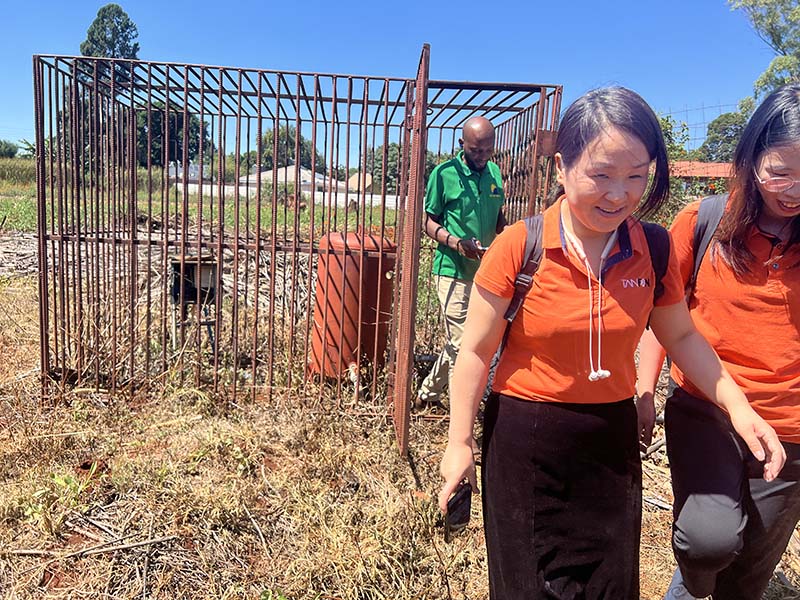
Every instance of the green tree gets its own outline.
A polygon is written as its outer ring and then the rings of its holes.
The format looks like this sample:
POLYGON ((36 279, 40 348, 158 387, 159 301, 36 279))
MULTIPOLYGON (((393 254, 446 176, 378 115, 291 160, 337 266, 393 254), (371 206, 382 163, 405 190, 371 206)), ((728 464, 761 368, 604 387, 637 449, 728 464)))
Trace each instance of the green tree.
MULTIPOLYGON (((87 38, 80 44, 80 51, 83 56, 105 58, 138 59, 139 45, 136 41, 138 31, 136 26, 123 9, 119 5, 111 3, 100 8, 94 20, 87 31, 87 38)), ((130 82, 130 69, 123 65, 116 65, 114 69, 114 80, 117 88, 125 87, 130 82)), ((111 69, 109 64, 99 60, 96 66, 99 81, 109 82, 111 69)), ((93 77, 86 73, 80 73, 79 80, 89 82, 93 77)))
MULTIPOLYGON (((373 189, 382 189, 384 174, 386 172, 386 187, 387 193, 396 194, 399 188, 401 177, 401 148, 399 144, 392 142, 386 147, 386 157, 384 161, 384 149, 383 145, 377 147, 366 156, 367 173, 373 177, 373 189)), ((450 154, 435 155, 431 150, 426 152, 424 179, 426 181, 435 166, 439 163, 454 157, 450 154)))
MULTIPOLYGON (((693 157, 686 147, 690 140, 689 129, 687 123, 677 121, 669 115, 659 117, 661 127, 667 149, 668 159, 671 165, 674 161, 689 160, 693 157)), ((670 193, 669 200, 663 205, 658 214, 652 217, 653 221, 669 224, 685 203, 686 190, 683 181, 676 177, 670 177, 670 193)))
POLYGON ((110 3, 100 8, 95 19, 87 31, 87 38, 80 46, 80 52, 84 56, 134 59, 138 58, 139 45, 136 41, 138 34, 137 27, 122 8, 118 4, 110 3))
POLYGON ((14 158, 16 155, 18 150, 18 146, 12 142, 5 140, 0 140, 0 158, 14 158))
POLYGON ((729 5, 735 10, 740 10, 745 13, 755 32, 776 54, 767 68, 755 82, 754 86, 757 97, 768 93, 784 84, 800 80, 800 6, 796 0, 728 0, 729 5))
POLYGON ((747 115, 737 111, 723 113, 708 124, 706 138, 703 143, 698 149, 698 158, 705 162, 731 162, 734 152, 748 119, 747 115))
MULTIPOLYGON (((140 166, 146 166, 148 162, 148 136, 150 145, 150 163, 155 166, 164 166, 165 140, 168 140, 169 149, 167 158, 168 162, 182 161, 184 157, 184 113, 181 107, 173 103, 170 104, 169 110, 165 110, 165 104, 160 101, 155 101, 150 111, 144 110, 137 112, 137 159, 140 166), (148 122, 148 111, 150 117, 148 122)), ((198 156, 202 141, 204 152, 209 152, 212 148, 207 127, 201 124, 200 120, 196 115, 189 113, 188 120, 186 152, 189 160, 194 160, 198 156)))
MULTIPOLYGON (((296 164, 307 169, 311 169, 313 164, 316 173, 326 173, 324 156, 313 148, 311 141, 299 134, 299 157, 296 156, 298 144, 298 135, 297 128, 292 125, 284 125, 278 127, 277 150, 277 160, 274 159, 275 151, 275 132, 271 129, 264 133, 261 140, 261 170, 270 170, 296 164)), ((240 159, 242 166, 243 174, 247 172, 244 165, 250 166, 256 164, 258 157, 256 150, 241 155, 240 159)))

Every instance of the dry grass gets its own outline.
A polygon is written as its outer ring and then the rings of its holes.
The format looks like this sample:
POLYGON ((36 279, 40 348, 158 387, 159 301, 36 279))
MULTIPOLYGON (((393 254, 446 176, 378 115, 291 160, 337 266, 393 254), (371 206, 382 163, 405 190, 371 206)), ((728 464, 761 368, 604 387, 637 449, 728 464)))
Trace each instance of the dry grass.
MULTIPOLYGON (((6 280, 0 284, 0 338, 4 358, 0 368, 0 594, 3 598, 159 598, 359 599, 481 599, 488 596, 479 503, 475 503, 473 525, 452 544, 444 544, 435 501, 438 461, 447 432, 443 421, 420 421, 412 424, 410 461, 397 456, 391 425, 385 419, 332 412, 290 396, 268 405, 259 402, 230 406, 197 390, 182 389, 164 398, 137 398, 126 403, 86 392, 74 393, 56 406, 38 402, 38 344, 35 278, 6 280)), ((642 548, 642 598, 661 598, 674 565, 668 545, 669 511, 645 503, 642 548)), ((661 452, 645 465, 645 497, 670 503, 669 475, 661 452)), ((797 591, 774 578, 769 600, 798 598, 797 591)), ((791 555, 782 570, 791 581, 797 579, 791 555)))

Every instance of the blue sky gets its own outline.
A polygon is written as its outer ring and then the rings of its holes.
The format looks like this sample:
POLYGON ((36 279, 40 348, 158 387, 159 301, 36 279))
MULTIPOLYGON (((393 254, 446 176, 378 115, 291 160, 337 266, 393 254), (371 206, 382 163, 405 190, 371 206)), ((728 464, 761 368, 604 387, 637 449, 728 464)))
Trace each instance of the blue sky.
MULTIPOLYGON (((752 93, 752 83, 767 66, 773 54, 753 32, 743 13, 731 11, 725 0, 614 0, 605 3, 596 0, 455 2, 404 0, 397 2, 319 1, 284 0, 280 2, 181 0, 143 1, 123 0, 119 2, 139 28, 140 59, 255 68, 407 77, 414 75, 423 42, 431 43, 431 79, 556 83, 564 85, 564 106, 588 89, 613 83, 636 89, 660 114, 706 106, 706 122, 719 114, 718 105, 729 106, 752 93)), ((38 0, 6 3, 0 45, 0 139, 33 138, 31 58, 35 53, 77 55, 87 29, 104 2, 38 0)), ((690 121, 702 118, 700 112, 687 114, 690 121)))

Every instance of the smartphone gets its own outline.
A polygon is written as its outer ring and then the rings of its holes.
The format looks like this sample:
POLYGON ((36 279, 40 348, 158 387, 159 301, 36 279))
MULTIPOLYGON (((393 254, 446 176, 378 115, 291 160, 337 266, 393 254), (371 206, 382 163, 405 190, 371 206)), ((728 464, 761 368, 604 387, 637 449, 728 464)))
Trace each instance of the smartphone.
POLYGON ((476 239, 478 238, 473 237, 472 240, 475 244, 478 251, 479 256, 482 257, 486 251, 487 249, 488 248, 482 246, 480 240, 476 239))
POLYGON ((471 486, 468 481, 464 481, 459 484, 454 493, 448 501, 447 506, 447 512, 445 516, 445 541, 449 543, 451 541, 454 534, 464 529, 468 524, 470 519, 472 490, 471 486))

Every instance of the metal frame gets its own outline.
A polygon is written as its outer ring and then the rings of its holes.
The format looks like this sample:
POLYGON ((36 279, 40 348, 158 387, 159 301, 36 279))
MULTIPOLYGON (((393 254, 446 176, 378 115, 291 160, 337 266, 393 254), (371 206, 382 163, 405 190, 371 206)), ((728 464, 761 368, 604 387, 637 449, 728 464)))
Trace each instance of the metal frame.
POLYGON ((510 219, 538 210, 549 182, 548 143, 557 124, 561 86, 429 80, 430 47, 424 45, 415 79, 310 73, 65 56, 34 56, 42 395, 55 397, 74 384, 125 395, 147 387, 162 392, 176 386, 206 388, 235 403, 239 395, 269 399, 275 391, 301 393, 325 406, 374 411, 376 399, 387 397, 401 452, 406 452, 415 355, 430 351, 438 340, 416 336, 419 320, 436 321, 429 304, 419 313, 417 298, 428 278, 420 269, 420 257, 433 250, 421 234, 425 177, 432 164, 455 150, 460 128, 471 115, 484 115, 496 122, 498 137, 496 159, 504 174, 510 219), (325 377, 327 352, 314 352, 316 342, 345 348, 344 327, 328 329, 331 323, 344 323, 348 311, 358 314, 353 353, 339 377, 325 377), (342 262, 341 273, 316 275, 321 257, 342 262), (186 279, 202 265, 213 265, 202 287, 186 279), (356 243, 338 251, 321 242, 337 235, 356 243), (342 295, 338 307, 318 299, 342 295), (308 170, 284 166, 299 159, 308 170))

